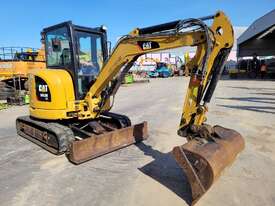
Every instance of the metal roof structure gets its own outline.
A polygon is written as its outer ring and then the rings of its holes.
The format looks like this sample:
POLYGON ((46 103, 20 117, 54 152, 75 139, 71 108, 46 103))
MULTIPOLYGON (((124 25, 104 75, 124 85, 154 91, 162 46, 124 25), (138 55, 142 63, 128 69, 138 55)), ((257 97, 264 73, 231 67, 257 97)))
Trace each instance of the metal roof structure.
POLYGON ((275 55, 275 9, 274 9, 258 19, 251 24, 248 28, 237 40, 237 57, 251 56, 255 53, 259 56, 271 56, 275 55))

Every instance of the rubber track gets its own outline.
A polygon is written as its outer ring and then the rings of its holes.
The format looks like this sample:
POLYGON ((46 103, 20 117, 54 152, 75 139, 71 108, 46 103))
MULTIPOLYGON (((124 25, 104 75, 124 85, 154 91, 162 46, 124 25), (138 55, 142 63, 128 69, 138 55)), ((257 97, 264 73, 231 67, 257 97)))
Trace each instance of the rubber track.
POLYGON ((17 118, 16 122, 22 122, 31 126, 41 131, 47 131, 47 132, 55 135, 55 136, 58 141, 58 148, 54 148, 46 144, 40 140, 32 137, 27 134, 26 134, 19 130, 18 125, 17 127, 17 131, 19 135, 24 137, 33 139, 35 143, 38 141, 40 142, 39 146, 40 146, 49 151, 55 154, 59 155, 64 153, 68 151, 69 145, 70 142, 74 140, 74 135, 71 129, 70 128, 55 122, 45 122, 33 119, 28 116, 23 116, 17 118), (40 145, 42 143, 44 146, 40 145), (55 151, 52 150, 54 149, 55 151))

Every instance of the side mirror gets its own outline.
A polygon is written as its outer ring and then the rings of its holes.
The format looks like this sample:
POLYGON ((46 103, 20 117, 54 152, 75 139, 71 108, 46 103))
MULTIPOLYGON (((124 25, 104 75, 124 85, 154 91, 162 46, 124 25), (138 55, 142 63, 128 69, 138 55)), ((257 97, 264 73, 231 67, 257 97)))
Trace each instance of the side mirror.
POLYGON ((111 55, 112 49, 112 45, 111 41, 107 41, 108 57, 111 55))
POLYGON ((45 45, 45 33, 43 32, 41 32, 41 40, 40 41, 42 45, 45 45))

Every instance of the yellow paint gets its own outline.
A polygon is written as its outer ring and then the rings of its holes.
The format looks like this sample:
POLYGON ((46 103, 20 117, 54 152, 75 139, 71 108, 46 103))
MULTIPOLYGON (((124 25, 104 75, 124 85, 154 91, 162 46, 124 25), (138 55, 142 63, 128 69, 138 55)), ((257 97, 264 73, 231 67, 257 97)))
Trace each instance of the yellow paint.
POLYGON ((66 112, 75 111, 74 104, 70 103, 75 101, 74 91, 72 79, 68 72, 64 70, 50 69, 35 69, 30 71, 29 79, 30 87, 30 95, 31 99, 30 104, 30 112, 31 116, 37 117, 37 118, 50 119, 58 117, 57 119, 62 119, 67 118, 66 112), (51 95, 51 101, 49 102, 43 101, 39 101, 37 98, 35 84, 35 76, 40 78, 44 80, 47 84, 51 95))

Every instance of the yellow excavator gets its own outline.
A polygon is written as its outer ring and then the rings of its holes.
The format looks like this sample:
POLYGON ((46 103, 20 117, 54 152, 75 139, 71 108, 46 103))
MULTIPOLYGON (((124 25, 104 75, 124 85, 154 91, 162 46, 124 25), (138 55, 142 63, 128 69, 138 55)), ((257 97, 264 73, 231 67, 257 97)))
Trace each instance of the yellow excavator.
POLYGON ((28 78, 27 77, 29 70, 34 69, 43 69, 46 67, 45 62, 45 55, 43 45, 41 49, 37 49, 26 47, 0 47, 0 99, 4 99, 8 101, 8 103, 15 104, 23 104, 23 100, 27 90, 26 83, 28 78))
POLYGON ((192 194, 192 204, 196 203, 201 196, 205 193, 217 178, 225 167, 232 163, 237 155, 244 147, 244 141, 241 135, 236 131, 219 126, 211 126, 205 123, 209 103, 221 74, 234 40, 232 25, 223 12, 219 11, 214 15, 175 21, 144 28, 137 28, 119 40, 112 53, 108 54, 106 31, 105 27, 89 28, 75 25, 70 22, 66 22, 46 28, 42 31, 42 40, 45 46, 47 69, 42 69, 31 70, 29 78, 31 98, 29 109, 31 115, 16 118, 17 133, 52 153, 59 155, 65 153, 68 159, 73 163, 78 164, 132 144, 140 142, 148 137, 147 121, 133 126, 127 116, 110 112, 114 102, 114 97, 123 79, 138 57, 147 53, 187 46, 193 46, 197 47, 195 56, 189 61, 189 66, 192 66, 190 80, 186 95, 179 127, 177 134, 187 139, 187 143, 173 148, 172 153, 175 159, 185 173, 190 183, 192 194))

